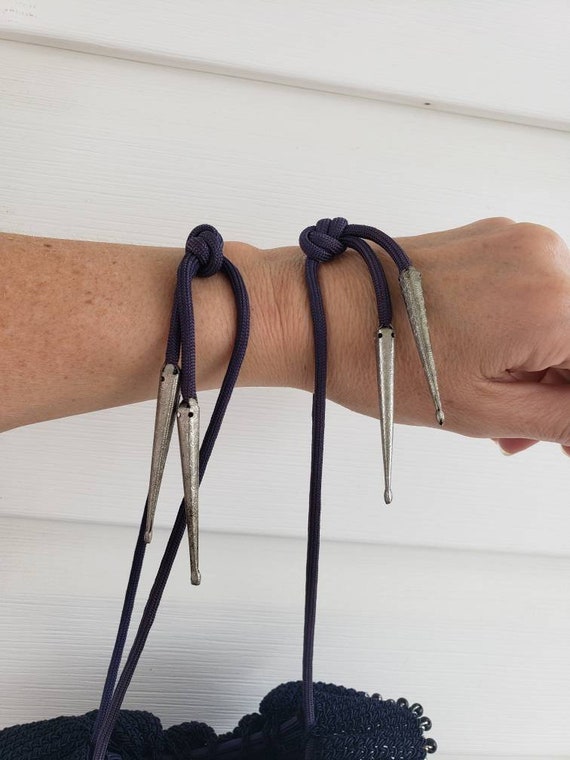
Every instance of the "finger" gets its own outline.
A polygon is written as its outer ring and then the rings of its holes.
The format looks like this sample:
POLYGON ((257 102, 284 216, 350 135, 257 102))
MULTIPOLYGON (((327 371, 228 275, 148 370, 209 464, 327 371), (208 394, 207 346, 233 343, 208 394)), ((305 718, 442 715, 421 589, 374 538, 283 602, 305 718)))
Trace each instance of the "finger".
POLYGON ((521 438, 493 438, 492 440, 498 444, 502 452, 507 455, 515 454, 527 449, 539 442, 536 440, 521 438))
POLYGON ((497 438, 513 438, 555 442, 570 448, 570 384, 550 384, 526 382, 514 382, 512 383, 497 383, 493 400, 489 398, 492 426, 498 431, 497 438))
MULTIPOLYGON (((519 381, 529 381, 539 382, 543 384, 558 385, 566 385, 570 380, 570 370, 562 368, 551 367, 547 369, 539 371, 525 371, 519 370, 511 372, 511 376, 519 381)), ((539 441, 536 440, 521 438, 492 438, 500 447, 502 452, 508 455, 518 453, 531 447, 539 441)), ((561 445, 562 450, 566 455, 570 456, 570 446, 566 447, 561 445)))

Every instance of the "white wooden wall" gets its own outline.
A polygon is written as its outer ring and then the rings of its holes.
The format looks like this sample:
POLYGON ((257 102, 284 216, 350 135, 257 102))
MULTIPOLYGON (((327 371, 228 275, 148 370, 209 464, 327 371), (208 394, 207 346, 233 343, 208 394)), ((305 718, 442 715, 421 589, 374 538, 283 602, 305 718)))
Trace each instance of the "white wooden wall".
MULTIPOLYGON (((266 246, 294 243, 301 228, 327 214, 374 224, 395 235, 446 228, 495 214, 548 224, 570 239, 570 5, 564 0, 398 0, 224 1, 189 0, 5 0, 0 9, 0 227, 9 232, 180 246, 192 225, 208 221, 227 237, 266 246)), ((493 443, 429 429, 397 427, 393 507, 382 504, 378 423, 330 404, 325 467, 323 552, 315 676, 324 680, 421 702, 433 722, 442 760, 570 759, 570 500, 570 463, 555 445, 543 444, 512 458, 503 457, 493 443)), ((227 731, 276 684, 300 677, 305 519, 307 511, 310 395, 280 389, 239 389, 229 410, 203 489, 202 587, 189 587, 185 552, 180 558, 125 706, 158 713, 165 725, 196 718, 227 731)), ((145 493, 154 411, 150 403, 21 428, 0 437, 0 725, 90 710, 97 706, 145 493)), ((180 498, 178 465, 171 463, 143 585, 147 589, 180 498)), ((211 409, 215 394, 204 393, 201 403, 211 409)))

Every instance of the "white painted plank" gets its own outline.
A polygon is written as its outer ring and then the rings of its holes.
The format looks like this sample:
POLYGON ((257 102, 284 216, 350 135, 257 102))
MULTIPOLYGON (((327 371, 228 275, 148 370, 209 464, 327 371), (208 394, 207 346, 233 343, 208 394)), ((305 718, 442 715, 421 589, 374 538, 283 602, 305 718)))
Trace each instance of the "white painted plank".
POLYGON ((568 216, 570 139, 567 134, 253 82, 5 42, 0 44, 0 95, 3 107, 0 155, 3 166, 0 201, 0 224, 13 231, 172 245, 181 242, 195 219, 217 222, 227 239, 240 238, 262 245, 284 245, 295 241, 301 229, 321 216, 338 213, 381 226, 393 235, 429 231, 496 214, 542 222, 570 236, 568 216))
MULTIPOLYGON (((387 544, 492 550, 570 556, 570 514, 567 501, 568 461, 554 444, 543 444, 516 457, 505 458, 491 441, 462 438, 437 430, 397 426, 394 473, 395 503, 389 508, 383 505, 377 421, 353 414, 331 403, 328 412, 323 502, 323 535, 329 539, 387 544), (338 442, 352 441, 347 449, 338 442)), ((0 436, 0 515, 138 525, 145 502, 155 406, 149 403, 22 428, 0 436)), ((204 529, 222 532, 300 536, 306 535, 310 444, 310 396, 299 392, 275 389, 237 389, 201 490, 201 519, 204 529)), ((182 496, 179 466, 175 453, 168 462, 156 519, 159 526, 171 526, 182 496)), ((200 395, 204 419, 208 417, 216 395, 212 391, 200 395)))
POLYGON ((545 125, 562 130, 570 128, 570 53, 567 42, 570 25, 570 7, 565 0, 475 0, 459 3, 449 0, 385 0, 381 3, 354 0, 348 10, 343 0, 282 0, 278 2, 217 0, 173 0, 165 6, 149 0, 100 0, 96 3, 74 0, 7 0, 0 10, 0 35, 4 38, 212 72, 446 110, 545 125))
MULTIPOLYGON (((0 139, 0 226, 7 230, 49 235, 174 245, 184 240, 189 228, 202 221, 214 222, 226 236, 266 245, 291 243, 303 227, 322 216, 343 213, 353 220, 376 223, 393 234, 443 228, 488 215, 504 214, 549 224, 570 237, 568 166, 570 162, 570 139, 560 133, 376 103, 12 43, 0 44, 0 95, 3 105, 0 139)), ((508 460, 488 441, 461 439, 443 431, 397 428, 393 509, 381 504, 378 424, 330 405, 326 463, 324 532, 330 538, 418 545, 475 548, 568 555, 570 546, 567 500, 568 463, 557 447, 546 444, 508 460), (345 504, 355 504, 347 523, 345 504)), ((138 524, 147 476, 153 416, 152 405, 141 405, 12 431, 0 437, 0 512, 10 515, 138 524)), ((211 530, 304 535, 307 496, 310 407, 309 395, 276 389, 242 390, 236 395, 204 484, 204 526, 211 530)), ((180 497, 178 465, 172 462, 158 512, 159 525, 169 525, 180 497)), ((213 394, 203 394, 204 409, 211 408, 213 394)))
MULTIPOLYGON (((421 702, 435 725, 431 733, 440 743, 442 753, 455 757, 468 749, 472 755, 562 755, 567 749, 570 613, 570 561, 562 559, 347 545, 323 544, 315 677, 394 697, 404 696, 421 702)), ((203 585, 190 587, 185 544, 178 559, 158 618, 126 704, 155 711, 166 725, 191 718, 208 721, 220 730, 229 729, 242 714, 255 709, 261 696, 279 682, 300 677, 304 548, 302 541, 204 534, 202 545, 203 585)), ((3 593, 0 602, 0 721, 1 725, 87 710, 97 701, 119 610, 119 601, 136 532, 132 529, 4 519, 0 533, 3 593)), ((148 552, 149 569, 155 566, 166 535, 160 530, 148 552)))

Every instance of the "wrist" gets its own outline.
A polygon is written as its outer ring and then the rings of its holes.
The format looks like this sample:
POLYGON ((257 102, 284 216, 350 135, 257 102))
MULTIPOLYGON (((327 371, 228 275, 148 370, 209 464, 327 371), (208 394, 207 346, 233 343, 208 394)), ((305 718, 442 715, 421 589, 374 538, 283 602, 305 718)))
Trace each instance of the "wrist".
MULTIPOLYGON (((319 278, 327 321, 328 366, 327 397, 364 415, 378 417, 379 412, 376 373, 375 335, 379 324, 374 291, 367 265, 357 253, 350 251, 319 267, 319 278)), ((314 356, 313 331, 305 275, 305 255, 298 246, 291 246, 261 252, 269 285, 259 307, 265 322, 265 344, 272 359, 268 377, 268 360, 265 361, 265 384, 293 387, 312 392, 314 383, 314 356)), ((394 327, 397 335, 395 407, 395 421, 406 424, 430 424, 423 407, 429 410, 429 400, 421 372, 398 283, 398 274, 394 265, 378 247, 372 246, 384 265, 392 300, 394 327)))
MULTIPOLYGON (((238 266, 243 277, 249 294, 251 313, 250 336, 248 347, 238 382, 239 386, 280 387, 290 387, 308 390, 312 385, 312 333, 308 300, 304 280, 304 256, 297 246, 268 249, 261 249, 241 243, 227 243, 224 251, 226 256, 238 266)), ((235 327, 230 331, 235 334, 235 327)))

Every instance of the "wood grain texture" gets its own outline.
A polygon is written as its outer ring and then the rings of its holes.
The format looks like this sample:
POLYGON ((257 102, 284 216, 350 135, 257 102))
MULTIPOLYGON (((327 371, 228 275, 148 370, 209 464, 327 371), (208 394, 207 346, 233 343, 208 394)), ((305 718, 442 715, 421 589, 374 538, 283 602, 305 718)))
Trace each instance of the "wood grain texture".
MULTIPOLYGON (((346 544, 328 542, 323 545, 315 678, 382 693, 385 698, 403 696, 421 702, 435 725, 431 733, 449 756, 478 755, 563 755, 567 747, 567 685, 570 672, 567 645, 570 634, 570 560, 493 554, 363 546, 356 552, 346 544)), ((204 534, 202 545, 203 584, 197 590, 189 584, 186 545, 182 547, 160 612, 125 705, 153 710, 168 725, 191 718, 209 722, 221 730, 231 727, 243 713, 256 709, 261 696, 280 682, 300 677, 304 541, 204 534)), ((0 724, 89 710, 96 704, 118 616, 120 600, 136 530, 116 527, 4 519, 0 536, 3 583, 0 620, 1 663, 0 724)), ((167 535, 159 530, 148 554, 142 587, 146 589, 167 535)))
MULTIPOLYGON (((395 106, 14 43, 0 44, 0 95, 3 105, 0 141, 0 225, 7 230, 48 235, 171 245, 181 244, 191 226, 202 221, 214 222, 225 236, 265 245, 290 244, 307 223, 329 214, 378 224, 394 235, 458 225, 482 216, 504 214, 545 223, 568 235, 570 140, 561 133, 395 106)), ((487 440, 460 439, 442 430, 396 429, 393 509, 382 505, 378 421, 349 413, 331 404, 327 432, 324 535, 335 539, 569 555, 567 492, 568 463, 557 446, 545 444, 508 460, 487 440)), ((0 438, 0 513, 8 515, 137 524, 147 482, 154 412, 149 404, 13 430, 0 438)), ((270 389, 240 390, 232 404, 204 485, 203 526, 211 530, 284 535, 304 535, 308 480, 310 397, 299 392, 270 389)), ((168 468, 157 524, 168 525, 181 496, 178 465, 173 459, 168 468)), ((206 419, 214 395, 202 395, 206 419)))
POLYGON ((570 8, 565 0, 504 0, 500 3, 484 0, 457 3, 452 0, 383 0, 382 4, 356 0, 348 6, 341 0, 284 0, 268 3, 261 0, 217 0, 172 0, 165 5, 148 0, 99 0, 96 4, 78 0, 6 0, 0 10, 0 37, 185 68, 407 104, 428 108, 536 124, 564 130, 570 129, 570 52, 566 43, 570 26, 570 8))

